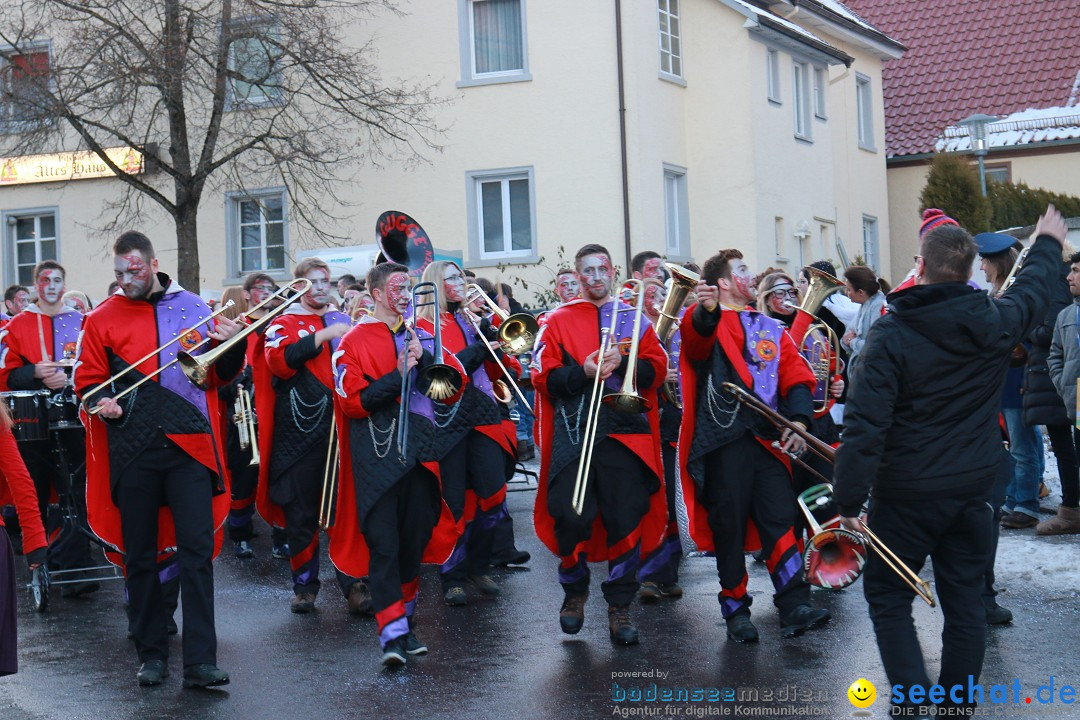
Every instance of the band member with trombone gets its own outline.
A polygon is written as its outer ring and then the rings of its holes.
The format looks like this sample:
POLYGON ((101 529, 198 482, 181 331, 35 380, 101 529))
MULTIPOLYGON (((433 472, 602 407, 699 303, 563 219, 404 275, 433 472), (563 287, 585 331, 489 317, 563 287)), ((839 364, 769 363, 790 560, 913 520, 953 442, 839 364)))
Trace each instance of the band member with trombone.
POLYGON ((600 245, 589 243, 576 252, 575 266, 583 297, 565 304, 550 314, 534 350, 534 383, 541 406, 540 423, 541 470, 534 514, 536 532, 547 547, 561 559, 558 573, 565 597, 560 612, 560 627, 566 634, 576 634, 582 628, 590 581, 589 562, 608 562, 608 576, 601 586, 608 608, 610 638, 616 644, 636 644, 640 639, 628 613, 639 586, 637 572, 643 557, 653 552, 662 540, 667 517, 662 482, 657 405, 651 400, 666 376, 667 358, 652 328, 640 311, 644 293, 638 280, 638 309, 611 297, 615 275, 610 253, 600 245))
POLYGON ((684 411, 679 450, 691 535, 700 550, 714 551, 721 587, 719 598, 728 638, 734 642, 758 642, 759 634, 751 619, 743 545, 754 547, 756 533, 772 580, 782 635, 787 639, 829 621, 829 611, 809 606, 809 593, 793 531, 795 500, 792 490, 789 453, 801 453, 806 441, 789 427, 781 435, 722 386, 727 382, 750 392, 771 409, 783 413, 792 424, 806 430, 813 415, 811 393, 815 378, 781 323, 748 308, 753 298, 752 275, 738 250, 723 250, 706 261, 697 291, 698 303, 687 310, 683 325, 681 362, 684 411))
MULTIPOLYGON (((1013 285, 996 299, 968 285, 977 249, 969 233, 955 225, 942 225, 925 234, 916 261, 916 285, 892 296, 889 311, 870 331, 848 394, 844 437, 836 458, 834 498, 847 527, 863 533, 860 510, 869 493, 873 493, 866 525, 917 574, 930 556, 944 617, 940 673, 936 683, 945 689, 944 705, 973 707, 982 698, 969 695, 969 688, 979 681, 985 647, 984 575, 992 555, 990 496, 1002 453, 998 419, 1001 390, 1012 349, 1044 318, 1058 270, 1067 225, 1051 205, 1035 226, 1036 239, 1013 285)), ((931 686, 910 610, 915 590, 875 556, 869 558, 864 571, 864 590, 888 681, 894 687, 931 686)), ((921 704, 904 696, 902 706, 921 704)))
POLYGON ((521 374, 518 361, 500 350, 492 323, 478 315, 478 309, 488 297, 479 286, 467 287, 463 271, 453 262, 435 261, 425 269, 421 280, 438 285, 440 306, 429 305, 417 312, 417 327, 434 334, 434 318, 438 315, 444 346, 460 361, 470 378, 461 400, 446 417, 436 416, 436 423, 449 440, 448 452, 441 458, 443 495, 462 531, 454 552, 440 569, 446 605, 461 606, 469 603, 464 584, 470 583, 486 596, 497 596, 501 590, 489 574, 494 529, 505 511, 506 483, 513 473, 516 461, 516 427, 510 419, 507 404, 513 399, 508 386, 521 374))
MULTIPOLYGON (((294 594, 289 606, 293 613, 304 614, 313 611, 319 587, 319 504, 329 449, 333 414, 332 393, 334 383, 331 359, 340 339, 351 327, 350 319, 330 303, 330 267, 319 258, 307 258, 296 266, 293 277, 311 281, 311 288, 269 325, 265 337, 265 358, 273 376, 276 399, 272 415, 272 433, 270 445, 262 450, 269 465, 267 483, 269 500, 283 510, 288 541, 294 594)), ((347 599, 352 582, 343 591, 347 599)))
MULTIPOLYGON (((330 557, 340 572, 353 577, 367 577, 385 666, 405 665, 408 656, 427 653, 427 648, 412 631, 421 561, 441 563, 449 557, 457 538, 457 523, 441 496, 439 456, 447 451, 444 435, 437 430, 435 406, 456 403, 467 381, 462 365, 423 330, 408 326, 402 316, 410 304, 410 280, 407 266, 385 261, 369 270, 366 285, 376 303, 373 314, 363 317, 343 338, 333 360, 338 437, 341 450, 334 530, 330 542, 330 557), (441 377, 453 380, 456 373, 456 389, 451 382, 447 392, 423 392, 426 378, 441 377)), ((417 285, 417 305, 426 301, 428 285, 417 285)))
POLYGON ((168 673, 167 613, 157 572, 159 547, 176 547, 184 615, 183 651, 185 687, 207 687, 227 684, 230 676, 216 666, 212 559, 216 549, 215 530, 222 526, 229 505, 216 387, 236 376, 243 364, 243 346, 223 347, 219 361, 208 370, 208 391, 194 384, 176 361, 186 353, 197 357, 211 343, 223 343, 239 333, 241 325, 211 312, 204 302, 160 272, 151 241, 140 232, 124 232, 113 245, 115 276, 123 292, 111 296, 84 320, 73 381, 86 415, 88 468, 87 499, 91 526, 100 537, 123 552, 129 598, 131 629, 141 664, 137 677, 140 685, 160 685, 168 673))
MULTIPOLYGON (((37 489, 41 514, 51 534, 56 528, 56 517, 50 518, 46 510, 54 487, 64 502, 70 502, 78 525, 86 524, 85 483, 85 467, 85 441, 82 429, 75 419, 76 404, 70 386, 70 376, 83 315, 63 303, 66 286, 66 270, 54 260, 46 260, 35 266, 33 274, 38 300, 16 316, 0 330, 0 391, 47 391, 51 395, 38 397, 38 401, 50 403, 50 415, 63 409, 71 409, 72 429, 50 432, 40 440, 19 439, 18 448, 37 489), (56 460, 56 451, 62 451, 66 462, 61 467, 56 460)), ((73 570, 93 566, 88 538, 75 527, 64 527, 50 548, 50 569, 73 570)), ((96 581, 86 581, 63 585, 63 596, 68 597, 92 593, 100 587, 96 581)))

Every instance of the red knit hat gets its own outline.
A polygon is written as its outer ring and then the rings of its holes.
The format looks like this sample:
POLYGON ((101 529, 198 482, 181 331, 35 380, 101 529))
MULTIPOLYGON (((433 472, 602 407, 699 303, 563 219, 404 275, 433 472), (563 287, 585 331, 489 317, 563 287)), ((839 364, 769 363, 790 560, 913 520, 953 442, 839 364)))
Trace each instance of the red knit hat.
POLYGON ((959 223, 954 219, 946 215, 942 210, 935 208, 927 208, 922 215, 922 221, 919 232, 919 237, 920 241, 924 238, 927 233, 936 227, 947 225, 951 225, 959 227, 959 223))

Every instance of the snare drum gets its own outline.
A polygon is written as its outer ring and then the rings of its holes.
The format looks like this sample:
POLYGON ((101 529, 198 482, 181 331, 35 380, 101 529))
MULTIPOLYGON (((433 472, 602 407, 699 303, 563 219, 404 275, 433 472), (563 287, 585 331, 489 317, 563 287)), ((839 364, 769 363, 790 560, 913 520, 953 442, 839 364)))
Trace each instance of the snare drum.
POLYGON ((84 429, 79 417, 79 406, 76 398, 66 392, 54 396, 50 399, 49 418, 49 431, 74 430, 84 429))
POLYGON ((49 429, 49 390, 39 391, 16 391, 0 393, 0 397, 8 406, 13 423, 12 430, 16 440, 20 442, 47 440, 49 429))

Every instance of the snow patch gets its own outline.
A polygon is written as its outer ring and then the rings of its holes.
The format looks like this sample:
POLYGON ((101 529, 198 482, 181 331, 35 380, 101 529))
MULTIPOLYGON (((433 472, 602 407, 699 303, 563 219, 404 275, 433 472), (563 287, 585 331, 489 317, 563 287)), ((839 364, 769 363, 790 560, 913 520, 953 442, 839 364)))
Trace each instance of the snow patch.
MULTIPOLYGON (((1008 147, 1049 141, 1080 138, 1080 109, 1071 105, 1077 99, 1070 96, 1070 105, 1062 107, 1031 108, 1000 118, 987 126, 987 141, 990 148, 1008 147)), ((972 150, 970 128, 952 124, 935 143, 935 149, 939 152, 955 152, 972 150)), ((1080 84, 1080 72, 1072 92, 1076 95, 1080 84)))

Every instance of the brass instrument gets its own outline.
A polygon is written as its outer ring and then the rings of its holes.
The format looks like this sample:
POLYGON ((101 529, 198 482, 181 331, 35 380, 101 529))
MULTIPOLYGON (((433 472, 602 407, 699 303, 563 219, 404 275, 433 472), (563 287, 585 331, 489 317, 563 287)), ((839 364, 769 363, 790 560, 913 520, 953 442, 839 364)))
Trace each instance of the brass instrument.
POLYGON ((1017 273, 1021 269, 1031 247, 1024 247, 1020 252, 1013 266, 1003 282, 997 294, 998 297, 1003 294, 1012 284, 1015 280, 1017 273))
POLYGON ((402 212, 390 210, 382 213, 376 221, 376 241, 380 249, 380 254, 375 263, 387 261, 399 263, 407 267, 411 277, 420 277, 425 269, 434 259, 434 251, 428 235, 415 219, 402 212))
POLYGON ((510 355, 518 355, 531 351, 535 342, 536 335, 539 330, 539 325, 535 317, 528 313, 519 313, 510 315, 496 304, 478 284, 471 283, 467 286, 465 305, 469 305, 477 299, 482 298, 494 314, 500 318, 501 322, 498 328, 498 336, 502 351, 510 355))
MULTIPOLYGON (((283 303, 270 310, 253 322, 245 326, 239 333, 225 341, 212 350, 197 356, 192 354, 196 347, 189 351, 182 351, 177 354, 177 359, 186 377, 195 385, 203 390, 207 390, 209 373, 215 363, 225 354, 242 342, 246 342, 246 338, 286 310, 290 303, 283 303)), ((290 299, 294 300, 308 292, 313 284, 305 278, 298 278, 291 281, 272 295, 243 313, 239 319, 247 320, 251 314, 269 304, 280 295, 284 298, 287 293, 294 293, 290 299), (298 290, 293 285, 300 285, 298 290)))
POLYGON ((808 361, 817 383, 813 394, 815 416, 819 415, 829 410, 835 402, 829 392, 834 364, 840 373, 840 342, 834 330, 818 318, 821 307, 830 295, 844 289, 845 283, 817 268, 807 266, 802 269, 809 277, 808 289, 800 306, 796 308, 797 316, 791 327, 790 333, 800 353, 808 361))
POLYGON ((245 451, 250 447, 252 451, 252 457, 248 466, 256 466, 260 464, 260 460, 255 422, 255 416, 253 410, 250 391, 240 385, 237 390, 237 395, 234 405, 234 412, 233 421, 237 426, 240 448, 245 451))
POLYGON ((639 280, 627 281, 637 288, 638 297, 633 337, 628 358, 628 368, 621 392, 604 397, 603 392, 603 383, 600 378, 605 356, 610 349, 618 328, 618 318, 620 311, 618 299, 613 297, 611 325, 602 329, 597 360, 597 367, 589 403, 586 425, 572 499, 573 509, 578 516, 583 512, 588 479, 595 442, 600 410, 606 404, 616 411, 641 413, 648 411, 651 405, 647 399, 637 394, 633 384, 638 350, 640 324, 645 293, 643 283, 639 280))
MULTIPOLYGON (((700 275, 681 266, 666 262, 666 267, 671 276, 672 283, 663 306, 660 310, 660 317, 655 326, 656 333, 662 344, 667 347, 680 323, 681 311, 686 298, 700 281, 700 275)), ((661 388, 664 398, 672 405, 682 411, 683 407, 677 382, 665 380, 661 388)), ((669 368, 671 360, 669 355, 669 368)))
MULTIPOLYGON (((90 397, 108 388, 120 378, 135 370, 138 366, 156 356, 166 348, 180 341, 190 331, 185 331, 155 349, 138 360, 91 389, 83 395, 82 403, 88 415, 95 416, 102 410, 101 406, 90 406, 88 402, 90 397)), ((112 400, 118 400, 132 392, 144 383, 155 377, 170 367, 180 362, 179 353, 177 358, 161 366, 113 396, 112 400)), ((210 321, 223 313, 235 304, 231 301, 192 326, 197 327, 210 321)), ((200 341, 192 350, 199 348, 209 342, 210 338, 208 337, 200 341)))
POLYGON ((332 418, 326 463, 324 469, 324 479, 320 503, 319 527, 325 531, 331 526, 337 492, 338 470, 340 457, 340 450, 337 437, 337 419, 335 414, 332 418))
POLYGON ((510 394, 510 387, 515 393, 520 404, 531 414, 535 415, 533 409, 526 399, 519 387, 514 381, 496 352, 487 343, 484 335, 481 331, 479 320, 467 307, 463 306, 461 312, 474 329, 477 335, 483 342, 489 353, 502 372, 504 377, 492 381, 493 391, 497 400, 504 404, 508 404, 513 398, 510 394))
MULTIPOLYGON (((828 444, 815 437, 800 425, 792 422, 771 408, 753 394, 734 384, 725 382, 722 387, 735 395, 739 402, 769 420, 776 428, 789 430, 805 440, 809 450, 830 463, 835 463, 835 450, 828 444)), ((860 524, 865 535, 864 543, 874 550, 889 567, 900 576, 903 581, 931 607, 935 607, 936 603, 928 581, 921 578, 913 571, 867 527, 866 523, 860 519, 860 524)), ((791 455, 792 459, 811 471, 808 465, 797 456, 791 455)), ((812 538, 808 547, 814 544, 812 538)), ((811 521, 811 527, 817 524, 811 521)))

